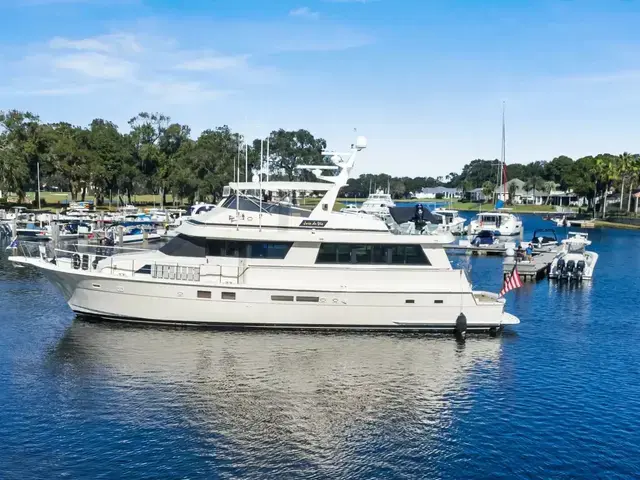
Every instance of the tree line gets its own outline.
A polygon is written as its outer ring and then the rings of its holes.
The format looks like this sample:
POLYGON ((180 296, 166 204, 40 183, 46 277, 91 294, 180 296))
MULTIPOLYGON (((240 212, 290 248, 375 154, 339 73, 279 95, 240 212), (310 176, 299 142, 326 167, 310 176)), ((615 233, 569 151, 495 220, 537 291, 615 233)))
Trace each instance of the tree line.
MULTIPOLYGON (((151 193, 161 195, 165 204, 167 194, 172 194, 173 198, 192 202, 207 198, 217 199, 221 194, 223 187, 235 179, 240 169, 239 179, 251 178, 260 169, 261 148, 266 156, 265 139, 246 140, 241 134, 234 133, 227 125, 206 130, 193 140, 189 126, 171 122, 170 117, 157 113, 142 112, 128 121, 129 131, 123 134, 113 122, 96 118, 86 127, 63 123, 44 123, 33 113, 13 110, 0 113, 0 190, 14 193, 22 203, 28 191, 36 191, 38 174, 42 185, 70 192, 73 200, 84 199, 90 189, 98 205, 119 192, 130 204, 133 195, 151 193), (248 167, 245 172, 245 148, 248 167)), ((327 147, 324 139, 315 137, 306 130, 288 131, 280 128, 269 133, 269 161, 271 178, 291 180, 311 174, 296 170, 297 164, 320 164, 324 161, 321 151, 327 147)))
MULTIPOLYGON (((251 178, 260 168, 261 147, 266 155, 265 144, 259 139, 248 140, 225 125, 203 131, 196 139, 192 138, 189 126, 173 122, 164 114, 143 112, 130 119, 128 132, 121 132, 115 123, 97 118, 85 127, 62 122, 44 124, 34 113, 12 110, 0 112, 0 190, 16 194, 22 203, 27 192, 36 190, 38 169, 42 184, 70 192, 73 199, 84 199, 89 189, 99 204, 119 193, 130 203, 133 195, 151 193, 161 195, 165 204, 167 194, 171 194, 174 200, 191 202, 220 196, 223 188, 237 176, 239 163, 240 179, 251 178), (245 172, 245 147, 248 155, 248 172, 245 172)), ((621 194, 619 209, 623 208, 623 200, 625 192, 627 209, 631 208, 630 192, 640 184, 640 155, 626 153, 615 155, 605 153, 576 159, 561 155, 549 161, 539 161, 526 164, 512 163, 507 166, 507 179, 518 178, 526 182, 526 190, 549 191, 557 187, 587 198, 594 208, 597 201, 606 208, 606 196, 615 189, 621 194)), ((426 187, 444 186, 458 188, 465 192, 481 187, 490 198, 498 182, 499 160, 475 159, 464 166, 460 173, 452 172, 443 177, 396 177, 385 174, 364 174, 349 181, 342 194, 348 197, 364 197, 377 188, 387 190, 396 198, 410 197, 426 187)), ((269 173, 271 179, 312 180, 311 172, 295 169, 300 164, 321 164, 327 162, 322 154, 327 142, 303 129, 290 131, 278 128, 269 134, 269 173)))

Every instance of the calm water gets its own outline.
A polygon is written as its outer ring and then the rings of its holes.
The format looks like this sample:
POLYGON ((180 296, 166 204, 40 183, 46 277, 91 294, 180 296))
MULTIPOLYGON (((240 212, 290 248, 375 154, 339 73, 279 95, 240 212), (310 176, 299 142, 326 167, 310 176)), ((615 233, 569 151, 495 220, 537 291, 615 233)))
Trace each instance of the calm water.
MULTIPOLYGON (((639 478, 640 472, 640 311, 639 307, 640 233, 599 229, 589 232, 600 257, 593 284, 575 288, 559 287, 544 280, 508 295, 508 310, 521 317, 521 325, 499 337, 471 336, 463 346, 449 336, 276 333, 238 333, 125 327, 106 323, 89 323, 75 318, 55 290, 34 271, 9 267, 3 250, 0 261, 0 479, 74 478, 444 478, 639 478)), ((501 282, 500 259, 456 257, 454 261, 470 269, 475 287, 497 291, 501 282)), ((526 230, 545 225, 539 218, 526 217, 526 230)))

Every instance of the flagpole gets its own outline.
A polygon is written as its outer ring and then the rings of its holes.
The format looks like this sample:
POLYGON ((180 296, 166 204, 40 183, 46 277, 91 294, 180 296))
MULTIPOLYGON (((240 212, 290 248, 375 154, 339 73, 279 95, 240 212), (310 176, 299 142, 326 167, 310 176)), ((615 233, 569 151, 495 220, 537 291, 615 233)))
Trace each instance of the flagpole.
POLYGON ((259 231, 261 231, 262 203, 262 187, 263 161, 263 140, 261 139, 260 161, 259 180, 259 231))
POLYGON ((236 189, 236 230, 239 230, 239 194, 240 172, 240 158, 241 150, 239 140, 239 135, 237 135, 237 142, 238 150, 237 154, 236 171, 234 174, 237 180, 236 189))
POLYGON ((248 144, 245 144, 245 182, 248 182, 248 144))

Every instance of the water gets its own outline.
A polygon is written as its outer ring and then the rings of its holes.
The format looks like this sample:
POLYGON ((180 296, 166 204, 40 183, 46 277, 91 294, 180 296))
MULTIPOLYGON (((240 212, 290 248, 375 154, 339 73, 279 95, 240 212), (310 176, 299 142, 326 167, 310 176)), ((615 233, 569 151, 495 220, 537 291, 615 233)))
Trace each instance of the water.
MULTIPOLYGON (((600 256, 593 284, 569 288, 542 281, 508 294, 508 307, 523 323, 498 337, 471 335, 463 346, 449 336, 416 335, 225 332, 130 327, 77 320, 47 281, 29 269, 16 269, 8 265, 3 251, 0 264, 0 478, 193 478, 472 478, 638 478, 640 472, 640 314, 637 306, 640 232, 595 229, 589 233, 600 256)), ((453 261, 470 269, 475 288, 497 291, 501 285, 501 260, 490 257, 455 257, 453 261)), ((548 225, 538 217, 525 216, 526 230, 548 225)))

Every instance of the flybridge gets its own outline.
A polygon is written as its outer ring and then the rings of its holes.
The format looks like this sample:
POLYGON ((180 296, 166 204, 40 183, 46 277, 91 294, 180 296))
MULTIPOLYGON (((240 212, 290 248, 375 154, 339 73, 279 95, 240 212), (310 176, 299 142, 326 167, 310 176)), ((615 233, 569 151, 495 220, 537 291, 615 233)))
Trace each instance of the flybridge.
MULTIPOLYGON (((310 215, 314 218, 325 219, 331 213, 341 187, 346 186, 355 162, 358 153, 367 147, 367 139, 363 136, 359 136, 348 152, 322 151, 323 156, 330 158, 334 165, 302 165, 295 167, 299 170, 307 170, 312 172, 321 182, 270 181, 262 181, 262 175, 256 175, 252 182, 233 182, 229 184, 229 189, 238 192, 245 191, 322 191, 327 192, 310 215), (322 175, 323 171, 337 171, 337 175, 322 175)), ((228 196, 231 192, 224 192, 223 196, 228 196)))

